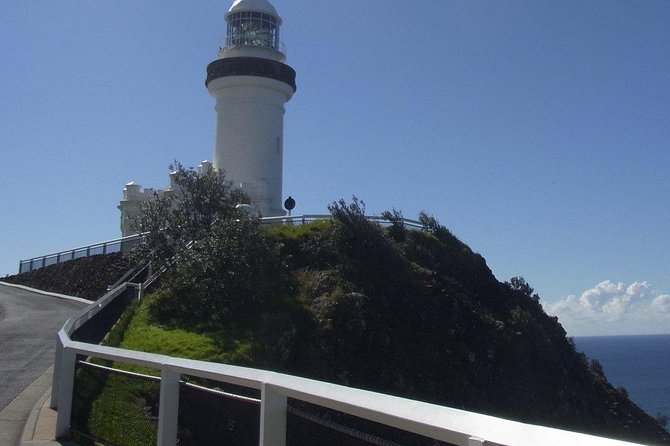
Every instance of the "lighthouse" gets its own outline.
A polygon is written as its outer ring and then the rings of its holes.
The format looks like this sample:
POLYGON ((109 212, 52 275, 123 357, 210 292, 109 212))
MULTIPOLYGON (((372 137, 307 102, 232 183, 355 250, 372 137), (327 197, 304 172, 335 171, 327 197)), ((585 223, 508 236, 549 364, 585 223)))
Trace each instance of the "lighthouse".
POLYGON ((216 128, 213 168, 225 171, 226 178, 234 187, 242 190, 249 196, 252 206, 263 216, 276 216, 285 215, 282 205, 283 161, 283 123, 286 103, 290 100, 296 89, 295 70, 286 64, 286 52, 280 38, 281 18, 274 7, 266 0, 236 0, 225 15, 227 30, 224 44, 218 54, 218 59, 210 63, 207 68, 206 86, 209 94, 215 98, 216 128))
MULTIPOLYGON (((251 202, 245 209, 262 216, 282 216, 287 213, 282 209, 283 157, 283 119, 285 111, 284 104, 290 100, 296 90, 295 71, 286 64, 286 52, 280 40, 281 18, 274 7, 266 0, 236 0, 225 15, 227 26, 225 41, 219 51, 217 59, 208 65, 205 84, 209 93, 215 98, 216 128, 213 162, 203 161, 198 167, 200 175, 210 170, 225 171, 226 179, 231 182, 233 187, 246 192, 251 202)), ((123 190, 123 198, 118 206, 121 214, 121 232, 124 237, 137 233, 132 221, 139 213, 138 205, 156 195, 180 193, 171 175, 171 184, 165 189, 142 188, 141 184, 133 182, 127 184, 123 190)))

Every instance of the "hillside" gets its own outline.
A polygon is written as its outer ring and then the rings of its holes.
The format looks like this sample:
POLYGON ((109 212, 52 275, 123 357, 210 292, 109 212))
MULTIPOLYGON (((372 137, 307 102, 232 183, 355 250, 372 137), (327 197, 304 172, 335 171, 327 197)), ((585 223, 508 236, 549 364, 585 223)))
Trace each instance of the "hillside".
POLYGON ((303 232, 297 237, 280 237, 312 325, 302 333, 293 336, 291 347, 282 352, 281 363, 287 370, 353 386, 397 394, 417 399, 504 417, 602 435, 670 445, 670 436, 660 426, 607 381, 599 364, 578 353, 557 319, 546 315, 529 285, 519 277, 508 283, 498 282, 482 258, 433 219, 425 219, 429 232, 406 230, 399 224, 384 230, 364 219, 356 209, 341 207, 334 212, 337 224, 320 233, 303 232))
POLYGON ((107 292, 107 287, 117 282, 132 266, 132 262, 127 259, 120 253, 110 254, 80 258, 34 270, 23 274, 4 277, 3 281, 27 286, 47 291, 79 297, 94 301, 103 296, 107 292))
MULTIPOLYGON (((557 320, 544 314, 538 297, 522 278, 499 283, 482 258, 431 217, 421 215, 427 231, 405 230, 396 212, 386 215, 394 223, 386 229, 368 221, 359 206, 340 203, 331 209, 334 219, 302 226, 283 226, 264 231, 267 237, 252 233, 255 244, 252 251, 226 245, 228 255, 215 257, 224 270, 235 273, 240 264, 250 275, 219 280, 218 300, 201 301, 195 288, 178 280, 185 271, 200 272, 205 277, 208 265, 198 252, 158 295, 151 310, 153 324, 209 334, 221 350, 219 357, 234 358, 237 364, 265 368, 512 419, 651 444, 670 444, 669 433, 608 382, 599 364, 578 352, 557 320), (232 302, 221 293, 255 297, 246 302, 232 302), (237 288, 240 282, 254 286, 237 288), (267 252, 261 243, 272 244, 267 252)), ((32 286, 89 296, 82 289, 81 278, 106 269, 102 259, 109 258, 110 278, 95 285, 97 290, 120 271, 122 259, 100 256, 74 264, 44 268, 32 286)), ((28 275, 9 278, 28 284, 28 275)), ((202 242, 203 252, 214 252, 211 246, 202 242)))
POLYGON ((508 418, 600 435, 659 444, 670 444, 670 435, 653 419, 607 382, 599 363, 576 351, 557 319, 545 314, 533 289, 521 278, 501 283, 494 276, 484 260, 431 217, 421 215, 426 231, 404 229, 399 212, 384 214, 394 223, 386 229, 365 219, 362 203, 355 200, 350 205, 341 201, 329 207, 334 219, 302 226, 272 227, 269 242, 248 223, 214 223, 210 232, 187 253, 174 274, 171 286, 159 294, 152 311, 155 323, 212 334, 225 353, 233 355, 240 344, 248 347, 238 364, 275 370, 508 418))

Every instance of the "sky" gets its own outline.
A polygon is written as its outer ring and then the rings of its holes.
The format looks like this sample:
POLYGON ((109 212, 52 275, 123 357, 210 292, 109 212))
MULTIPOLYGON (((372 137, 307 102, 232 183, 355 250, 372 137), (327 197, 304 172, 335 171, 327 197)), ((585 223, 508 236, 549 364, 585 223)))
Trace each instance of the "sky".
MULTIPOLYGON (((483 257, 499 281, 522 275, 534 287, 548 313, 557 315, 570 336, 670 333, 670 46, 670 1, 521 1, 273 0, 283 20, 281 39, 287 47, 287 63, 297 71, 297 92, 286 106, 284 130, 284 195, 296 198, 295 214, 326 213, 328 203, 355 195, 365 202, 370 215, 397 208, 409 219, 426 210, 483 257)), ((17 272, 19 260, 120 237, 118 204, 125 184, 133 180, 147 187, 164 188, 168 183, 169 164, 176 160, 190 167, 213 157, 215 105, 204 86, 206 65, 215 59, 225 33, 224 15, 232 1, 175 2, 122 0, 4 1, 0 11, 0 189, 3 193, 0 214, 0 277, 17 272)))

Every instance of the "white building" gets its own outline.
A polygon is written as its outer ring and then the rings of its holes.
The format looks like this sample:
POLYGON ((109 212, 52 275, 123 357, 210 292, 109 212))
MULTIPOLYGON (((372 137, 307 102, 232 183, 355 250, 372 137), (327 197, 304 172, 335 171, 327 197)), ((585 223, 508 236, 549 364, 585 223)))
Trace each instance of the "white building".
MULTIPOLYGON (((215 108, 217 117, 213 167, 217 170, 224 170, 227 178, 233 186, 246 192, 255 211, 262 216, 272 216, 285 215, 282 205, 283 161, 283 118, 285 111, 284 104, 290 100, 296 89, 294 69, 285 64, 285 51, 280 40, 281 18, 273 6, 266 0, 236 0, 225 15, 227 29, 224 47, 219 50, 218 58, 207 66, 206 90, 215 98, 215 108)), ((123 236, 134 234, 129 222, 138 214, 137 204, 151 196, 173 190, 173 184, 164 190, 142 189, 141 185, 132 182, 125 185, 123 198, 118 207, 121 212, 121 231, 123 236)))
MULTIPOLYGON (((175 182, 175 176, 173 172, 170 176, 170 185, 164 189, 143 188, 141 184, 134 182, 127 183, 123 190, 123 197, 118 206, 121 214, 121 228, 122 238, 137 233, 132 224, 134 217, 138 216, 139 212, 138 205, 142 202, 151 198, 155 195, 174 194, 179 194, 179 187, 175 182)), ((198 173, 202 174, 212 169, 212 163, 208 161, 204 161, 198 165, 198 173)))

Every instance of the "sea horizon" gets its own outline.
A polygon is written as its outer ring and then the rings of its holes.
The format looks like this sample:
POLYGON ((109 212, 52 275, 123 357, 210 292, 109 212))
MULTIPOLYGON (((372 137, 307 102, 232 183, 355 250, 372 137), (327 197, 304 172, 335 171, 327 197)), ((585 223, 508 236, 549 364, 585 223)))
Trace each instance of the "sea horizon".
POLYGON ((664 334, 654 334, 577 336, 573 337, 578 351, 582 351, 591 359, 597 359, 602 365, 608 381, 615 387, 621 386, 625 388, 631 400, 652 417, 663 415, 670 416, 670 333, 664 334))

